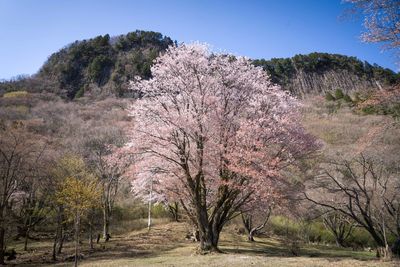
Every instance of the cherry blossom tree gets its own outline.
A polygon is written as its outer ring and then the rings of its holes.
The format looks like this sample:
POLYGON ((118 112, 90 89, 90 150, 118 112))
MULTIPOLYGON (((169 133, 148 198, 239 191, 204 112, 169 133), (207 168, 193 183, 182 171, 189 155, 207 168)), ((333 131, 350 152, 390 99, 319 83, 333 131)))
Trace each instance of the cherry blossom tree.
POLYGON ((400 1, 396 0, 346 0, 344 1, 353 4, 353 9, 350 11, 357 12, 362 12, 364 16, 364 26, 366 30, 361 36, 361 37, 364 42, 383 43, 383 49, 392 49, 396 54, 398 60, 399 60, 400 36, 400 1))
POLYGON ((132 90, 140 90, 144 96, 132 105, 131 113, 133 120, 131 148, 137 154, 135 179, 134 184, 147 186, 150 179, 154 182, 155 191, 170 202, 178 201, 194 225, 198 227, 200 238, 200 248, 204 251, 217 251, 220 232, 228 221, 239 214, 239 209, 255 196, 262 198, 270 192, 269 185, 281 179, 280 170, 317 147, 314 139, 304 131, 300 124, 297 110, 298 102, 287 93, 271 83, 267 74, 261 68, 253 66, 247 58, 212 53, 207 45, 197 43, 172 47, 156 60, 152 68, 152 78, 148 80, 137 79, 131 83, 132 90))

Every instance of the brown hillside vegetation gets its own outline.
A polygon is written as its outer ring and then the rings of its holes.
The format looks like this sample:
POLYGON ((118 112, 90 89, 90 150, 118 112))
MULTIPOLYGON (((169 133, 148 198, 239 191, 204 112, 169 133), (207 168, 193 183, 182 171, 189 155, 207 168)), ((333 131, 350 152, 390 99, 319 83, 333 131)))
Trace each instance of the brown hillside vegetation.
POLYGON ((303 122, 308 131, 309 131, 323 141, 324 146, 323 150, 326 157, 331 159, 339 156, 343 158, 351 159, 361 153, 368 155, 372 157, 377 157, 388 165, 395 164, 400 158, 398 153, 400 146, 400 126, 396 119, 382 115, 360 115, 352 108, 345 106, 339 107, 326 101, 320 96, 316 96, 304 101, 303 114, 303 122))

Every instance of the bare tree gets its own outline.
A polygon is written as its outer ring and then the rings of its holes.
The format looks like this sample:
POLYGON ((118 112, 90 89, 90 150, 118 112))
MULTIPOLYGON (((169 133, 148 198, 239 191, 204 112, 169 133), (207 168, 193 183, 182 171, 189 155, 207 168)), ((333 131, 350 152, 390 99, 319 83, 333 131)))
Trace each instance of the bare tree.
POLYGON ((398 178, 398 173, 385 168, 382 164, 376 162, 361 155, 360 157, 352 161, 344 160, 340 162, 333 162, 326 166, 325 170, 308 185, 308 192, 305 193, 305 197, 314 204, 342 214, 353 220, 360 226, 366 229, 379 247, 384 256, 389 253, 387 237, 388 233, 398 237, 400 236, 400 196, 397 194, 400 187, 400 182, 398 178))
POLYGON ((131 162, 132 157, 117 146, 124 144, 124 135, 121 129, 102 127, 94 131, 92 135, 93 137, 86 140, 85 147, 88 148, 89 158, 90 165, 93 167, 96 173, 99 178, 102 195, 103 225, 103 237, 107 242, 110 237, 110 223, 114 204, 123 175, 129 166, 131 162))
POLYGON ((241 216, 243 224, 248 235, 248 240, 250 241, 254 241, 254 237, 255 235, 263 233, 263 229, 264 229, 270 217, 272 211, 272 207, 269 206, 264 209, 264 211, 260 211, 255 214, 249 212, 241 213, 241 216))
POLYGON ((32 171, 36 162, 39 160, 42 149, 39 145, 40 143, 40 138, 39 140, 28 133, 22 123, 14 123, 10 125, 0 125, 0 264, 4 264, 5 248, 5 236, 6 230, 9 225, 11 219, 13 200, 23 193, 20 188, 26 180, 32 175, 32 171))
POLYGON ((349 219, 348 217, 340 213, 336 212, 330 212, 328 213, 323 215, 323 222, 326 228, 334 235, 337 246, 341 247, 345 247, 346 241, 353 231, 356 224, 350 220, 349 219))

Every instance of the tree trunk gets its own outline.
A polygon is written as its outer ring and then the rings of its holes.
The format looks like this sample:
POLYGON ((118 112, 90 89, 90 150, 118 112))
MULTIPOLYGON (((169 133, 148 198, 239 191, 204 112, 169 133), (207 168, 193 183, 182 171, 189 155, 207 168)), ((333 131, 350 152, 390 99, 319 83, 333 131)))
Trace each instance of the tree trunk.
POLYGON ((400 237, 398 237, 392 246, 391 251, 392 249, 392 253, 398 257, 400 256, 400 237))
POLYGON ((28 251, 27 250, 28 241, 30 230, 29 226, 28 228, 25 235, 24 244, 24 251, 28 251))
POLYGON ((75 218, 75 257, 74 266, 76 267, 78 266, 78 262, 79 246, 79 215, 80 214, 76 213, 75 218))
POLYGON ((58 235, 57 233, 58 239, 58 246, 57 254, 61 254, 62 252, 63 244, 65 236, 64 229, 64 218, 63 214, 64 210, 62 206, 60 206, 58 210, 58 216, 57 220, 58 228, 58 235))
POLYGON ((178 202, 174 202, 173 204, 168 204, 168 209, 174 221, 179 222, 179 206, 178 202))
POLYGON ((99 244, 101 236, 101 235, 102 234, 98 233, 96 241, 97 244, 99 244))
POLYGON ((65 238, 65 234, 62 228, 61 229, 61 235, 59 237, 59 242, 58 246, 59 245, 58 249, 57 254, 61 254, 62 253, 63 243, 65 238))
POLYGON ((199 233, 200 241, 200 249, 204 252, 221 252, 218 248, 218 244, 220 232, 220 227, 219 227, 214 223, 209 223, 208 221, 207 214, 207 210, 203 208, 200 212, 198 220, 199 233))
POLYGON ((252 242, 256 241, 254 239, 254 231, 250 231, 248 235, 248 241, 252 242))
POLYGON ((337 237, 336 238, 335 242, 336 240, 336 246, 339 247, 345 247, 343 238, 337 237))
POLYGON ((151 227, 151 215, 152 201, 152 197, 153 185, 153 181, 151 177, 150 191, 149 196, 148 213, 148 231, 150 231, 151 227))
POLYGON ((200 230, 200 249, 204 252, 220 252, 219 248, 218 250, 219 233, 214 233, 211 231, 209 231, 205 233, 202 233, 200 230))
POLYGON ((0 263, 1 265, 5 265, 4 259, 5 255, 5 230, 3 226, 0 226, 0 263))
POLYGON ((241 216, 244 228, 248 235, 248 241, 254 242, 254 232, 252 228, 252 217, 251 215, 247 215, 242 213, 241 216))
POLYGON ((108 206, 106 202, 104 203, 103 214, 103 237, 106 241, 106 243, 109 239, 110 234, 109 233, 109 226, 110 222, 108 206))
POLYGON ((391 260, 392 258, 392 254, 390 249, 389 246, 384 246, 386 247, 378 247, 377 250, 377 257, 382 259, 383 260, 391 260))
POLYGON ((94 246, 93 248, 93 232, 92 228, 93 228, 91 224, 89 226, 89 245, 91 250, 93 250, 94 246))
POLYGON ((59 239, 58 235, 59 231, 58 227, 60 226, 57 226, 57 227, 54 240, 53 244, 52 255, 52 260, 55 261, 57 260, 56 253, 57 247, 58 237, 59 239))

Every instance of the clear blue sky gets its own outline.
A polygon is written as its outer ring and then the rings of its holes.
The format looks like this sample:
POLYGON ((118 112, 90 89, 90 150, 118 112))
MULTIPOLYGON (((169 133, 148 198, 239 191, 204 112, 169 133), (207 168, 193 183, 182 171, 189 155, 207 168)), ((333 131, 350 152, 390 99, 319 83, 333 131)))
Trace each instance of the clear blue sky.
POLYGON ((216 49, 221 49, 225 51, 254 58, 290 57, 296 54, 303 54, 317 51, 349 55, 396 70, 393 58, 389 53, 382 53, 378 45, 361 43, 358 36, 362 30, 361 22, 352 20, 343 21, 338 18, 346 6, 339 0, 216 0, 160 0, 124 1, 112 0, 106 1, 96 0, 0 0, 0 79, 7 78, 20 74, 32 74, 36 72, 51 53, 74 41, 105 34, 116 35, 139 29, 158 31, 180 42, 200 41, 209 43, 216 49))

